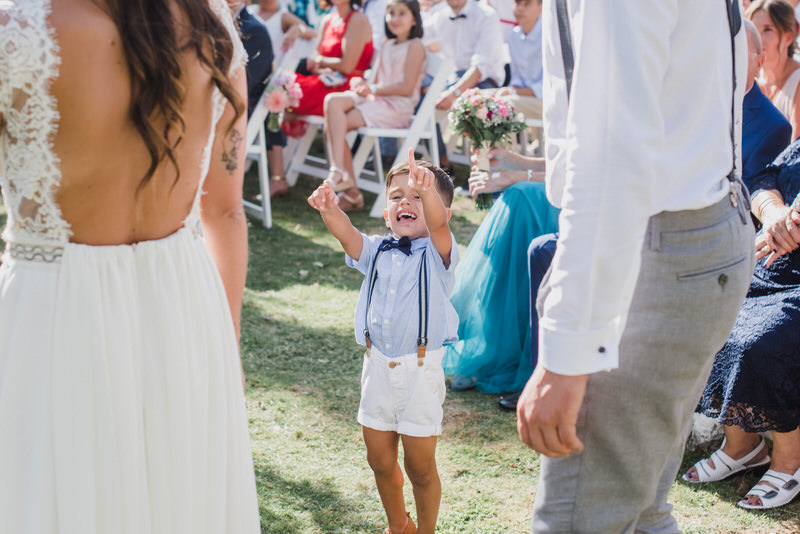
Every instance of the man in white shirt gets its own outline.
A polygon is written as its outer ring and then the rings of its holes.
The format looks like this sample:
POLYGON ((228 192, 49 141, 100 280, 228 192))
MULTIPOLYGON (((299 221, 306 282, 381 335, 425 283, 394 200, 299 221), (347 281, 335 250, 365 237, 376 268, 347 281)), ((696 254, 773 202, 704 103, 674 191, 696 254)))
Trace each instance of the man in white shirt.
MULTIPOLYGON (((753 266, 753 229, 739 182, 743 82, 733 91, 733 69, 742 81, 747 69, 745 32, 737 31, 735 69, 731 62, 731 32, 724 2, 683 2, 679 0, 634 0, 619 2, 564 0, 572 41, 563 57, 555 0, 546 1, 543 17, 544 89, 548 198, 561 209, 559 239, 552 266, 539 290, 539 362, 518 403, 518 427, 521 440, 544 455, 534 510, 533 532, 680 532, 665 500, 678 470, 691 418, 715 354, 727 338, 748 287, 753 266), (568 86, 563 62, 572 50, 575 68, 568 86), (732 125, 732 109, 739 110, 732 125)), ((739 10, 735 9, 733 26, 738 30, 739 10)))
POLYGON ((495 10, 484 3, 475 0, 446 0, 450 9, 442 9, 430 17, 424 24, 424 41, 454 62, 454 72, 450 80, 451 84, 440 96, 437 102, 437 109, 449 110, 453 102, 464 91, 473 87, 486 88, 497 87, 503 83, 505 75, 502 51, 503 43, 499 19, 495 10))

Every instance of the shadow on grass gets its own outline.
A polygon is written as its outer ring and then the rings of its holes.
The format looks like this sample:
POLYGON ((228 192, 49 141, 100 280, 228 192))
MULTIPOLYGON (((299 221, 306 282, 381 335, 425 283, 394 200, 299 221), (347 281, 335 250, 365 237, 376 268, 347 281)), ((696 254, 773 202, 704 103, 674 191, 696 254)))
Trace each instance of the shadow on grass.
MULTIPOLYGON (((352 421, 357 430, 355 421, 360 395, 360 382, 363 348, 355 343, 351 328, 352 320, 348 313, 344 327, 334 328, 317 327, 284 317, 264 317, 258 306, 246 300, 242 322, 242 356, 249 388, 261 388, 265 391, 292 390, 303 402, 337 420, 352 421)), ((504 413, 494 407, 497 397, 476 392, 448 392, 445 403, 444 430, 449 441, 469 443, 476 439, 486 444, 507 439, 509 430, 516 431, 514 414, 504 413)))
POLYGON ((256 476, 260 486, 267 488, 271 500, 264 499, 263 491, 260 500, 261 532, 288 534, 307 532, 307 528, 297 516, 297 512, 310 515, 312 521, 324 532, 346 531, 345 528, 368 529, 371 525, 360 520, 355 515, 359 503, 344 498, 334 482, 326 478, 291 480, 284 477, 276 471, 262 464, 256 467, 256 476), (294 510, 294 515, 284 510, 294 510))

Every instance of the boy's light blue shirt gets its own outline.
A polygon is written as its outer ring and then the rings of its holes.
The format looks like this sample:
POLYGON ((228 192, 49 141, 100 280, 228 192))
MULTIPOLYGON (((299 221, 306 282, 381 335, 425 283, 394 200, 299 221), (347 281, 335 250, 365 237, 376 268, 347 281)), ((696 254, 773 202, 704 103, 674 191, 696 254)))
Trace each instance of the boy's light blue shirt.
MULTIPOLYGON (((369 320, 370 341, 379 351, 391 358, 416 352, 419 327, 419 307, 418 300, 419 270, 422 254, 426 254, 429 286, 428 350, 434 350, 457 339, 458 315, 449 300, 454 283, 454 272, 459 259, 459 249, 451 232, 452 243, 449 269, 445 268, 440 256, 429 238, 420 238, 412 241, 410 257, 396 248, 382 252, 378 258, 377 277, 370 305, 369 320)), ((362 252, 358 260, 346 256, 347 265, 357 269, 366 276, 361 288, 355 313, 355 328, 356 342, 365 346, 365 312, 370 272, 378 247, 386 236, 367 236, 362 233, 362 252)))
POLYGON ((510 73, 509 86, 530 88, 538 98, 542 98, 543 74, 543 57, 541 16, 529 34, 524 34, 519 25, 513 28, 506 38, 510 57, 510 73))

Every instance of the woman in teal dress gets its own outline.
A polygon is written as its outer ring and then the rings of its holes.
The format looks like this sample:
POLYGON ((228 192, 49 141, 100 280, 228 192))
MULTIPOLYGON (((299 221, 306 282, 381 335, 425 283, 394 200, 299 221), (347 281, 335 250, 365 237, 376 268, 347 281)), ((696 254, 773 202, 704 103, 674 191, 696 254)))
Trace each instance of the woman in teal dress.
POLYGON ((456 282, 451 300, 459 316, 458 341, 446 347, 443 365, 446 374, 452 376, 451 388, 457 390, 475 387, 486 394, 521 391, 533 371, 530 362, 530 332, 528 250, 531 240, 540 235, 557 231, 558 210, 551 206, 545 196, 543 159, 529 158, 500 149, 492 151, 492 165, 508 170, 497 173, 474 173, 470 179, 470 192, 473 197, 480 193, 502 192, 472 238, 456 273, 456 282))

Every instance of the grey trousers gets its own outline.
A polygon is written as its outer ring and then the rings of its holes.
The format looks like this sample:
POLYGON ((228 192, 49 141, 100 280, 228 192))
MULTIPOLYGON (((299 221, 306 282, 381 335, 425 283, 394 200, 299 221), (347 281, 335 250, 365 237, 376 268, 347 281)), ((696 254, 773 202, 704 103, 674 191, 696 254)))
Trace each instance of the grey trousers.
MULTIPOLYGON (((585 445, 585 450, 557 460, 543 457, 538 489, 535 500, 532 530, 536 533, 680 533, 666 498, 679 468, 693 412, 709 374, 713 359, 728 337, 751 280, 754 264, 754 231, 748 214, 727 196, 715 205, 699 210, 660 213, 650 219, 642 253, 641 268, 620 347, 619 368, 590 375, 578 423, 578 435, 585 445)), ((546 276, 537 301, 541 302, 549 289, 546 276)))

